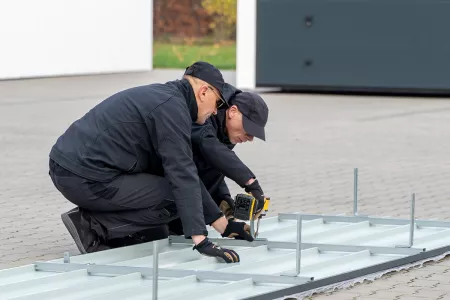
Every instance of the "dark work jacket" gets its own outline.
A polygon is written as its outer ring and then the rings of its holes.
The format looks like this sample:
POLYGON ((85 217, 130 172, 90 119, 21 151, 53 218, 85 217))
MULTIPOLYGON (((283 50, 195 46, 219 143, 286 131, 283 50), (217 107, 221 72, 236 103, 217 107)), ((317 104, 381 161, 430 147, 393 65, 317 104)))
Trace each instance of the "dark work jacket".
POLYGON ((226 133, 225 120, 225 110, 219 110, 217 115, 210 117, 204 125, 193 124, 192 135, 194 158, 200 178, 217 204, 219 204, 225 195, 231 196, 229 190, 224 180, 226 176, 235 182, 243 188, 248 180, 255 177, 251 170, 240 160, 233 150, 235 145, 231 143, 226 133))
POLYGON ((194 94, 186 79, 167 82, 163 84, 153 84, 131 88, 114 94, 96 106, 70 126, 51 149, 50 157, 63 167, 82 177, 99 182, 107 182, 119 175, 126 173, 130 174, 143 172, 165 177, 171 185, 177 208, 180 215, 186 237, 193 235, 207 235, 203 213, 202 198, 199 178, 193 158, 191 143, 192 124, 197 118, 198 109, 194 94))

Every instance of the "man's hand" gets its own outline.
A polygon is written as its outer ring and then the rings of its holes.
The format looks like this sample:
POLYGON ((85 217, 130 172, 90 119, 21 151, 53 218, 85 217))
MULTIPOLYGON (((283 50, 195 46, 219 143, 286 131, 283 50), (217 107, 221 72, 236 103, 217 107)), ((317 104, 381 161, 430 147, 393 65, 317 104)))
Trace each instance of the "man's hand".
POLYGON ((254 180, 251 184, 245 186, 245 190, 247 193, 251 193, 256 199, 258 201, 258 205, 256 211, 257 213, 261 211, 263 209, 264 205, 264 193, 260 186, 258 182, 258 180, 254 180))
POLYGON ((224 214, 227 219, 233 217, 235 207, 234 200, 229 195, 225 195, 221 198, 223 198, 219 206, 219 208, 224 214))
POLYGON ((218 246, 210 242, 208 238, 205 238, 202 242, 193 247, 193 249, 198 251, 200 254, 211 257, 216 257, 220 259, 221 259, 227 263, 235 263, 240 261, 239 255, 234 251, 229 249, 225 249, 218 246))
POLYGON ((228 224, 224 232, 221 234, 223 238, 224 237, 239 239, 243 239, 248 241, 251 242, 255 239, 250 235, 250 226, 244 222, 235 222, 234 219, 228 219, 228 224))

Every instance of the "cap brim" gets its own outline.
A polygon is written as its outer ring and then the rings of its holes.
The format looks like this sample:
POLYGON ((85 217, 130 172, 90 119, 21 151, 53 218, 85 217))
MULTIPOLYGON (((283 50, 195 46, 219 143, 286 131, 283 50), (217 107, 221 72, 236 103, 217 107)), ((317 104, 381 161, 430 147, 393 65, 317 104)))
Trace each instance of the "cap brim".
POLYGON ((244 129, 247 133, 264 141, 265 141, 265 131, 264 127, 258 125, 252 121, 244 115, 243 116, 243 125, 244 129))

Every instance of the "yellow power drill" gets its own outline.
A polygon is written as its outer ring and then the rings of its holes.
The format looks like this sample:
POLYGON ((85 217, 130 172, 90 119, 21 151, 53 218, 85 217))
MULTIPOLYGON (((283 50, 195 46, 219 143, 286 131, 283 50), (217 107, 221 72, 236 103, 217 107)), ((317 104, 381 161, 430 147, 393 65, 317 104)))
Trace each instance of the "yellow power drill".
POLYGON ((257 238, 259 226, 260 219, 264 216, 266 216, 269 207, 270 201, 269 197, 264 197, 264 206, 260 212, 256 212, 258 205, 258 201, 255 197, 250 194, 241 193, 236 195, 235 200, 235 207, 234 211, 233 216, 237 219, 245 221, 250 221, 251 235, 255 238, 257 238), (256 231, 254 224, 255 218, 257 220, 256 231))

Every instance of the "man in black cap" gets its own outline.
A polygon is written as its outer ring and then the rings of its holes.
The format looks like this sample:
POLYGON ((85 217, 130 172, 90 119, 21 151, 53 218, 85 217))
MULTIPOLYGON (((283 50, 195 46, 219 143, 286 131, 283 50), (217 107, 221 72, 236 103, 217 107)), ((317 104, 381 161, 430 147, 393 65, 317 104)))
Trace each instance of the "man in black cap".
POLYGON ((258 201, 257 213, 264 207, 264 193, 255 175, 239 158, 233 150, 236 144, 252 141, 255 137, 265 141, 265 127, 268 120, 269 109, 263 99, 257 93, 243 92, 225 83, 224 93, 229 100, 229 106, 224 109, 220 109, 217 114, 208 119, 204 125, 194 124, 192 137, 193 143, 194 159, 201 179, 217 204, 229 219, 233 215, 234 203, 224 179, 226 177, 234 181, 247 192, 252 194, 258 201))
MULTIPOLYGON (((226 217, 233 220, 234 201, 224 179, 228 177, 235 182, 247 192, 252 194, 258 201, 258 206, 256 212, 260 212, 264 205, 264 193, 255 175, 239 158, 233 151, 236 144, 252 141, 255 137, 265 141, 265 126, 268 120, 268 107, 262 98, 255 93, 243 92, 228 84, 224 84, 224 99, 228 102, 228 106, 221 109, 203 125, 193 124, 193 131, 192 136, 194 159, 201 179, 211 195, 226 217)), ((183 234, 183 227, 179 219, 171 221, 169 225, 171 234, 179 235, 183 234)))
POLYGON ((60 216, 82 254, 110 248, 109 241, 137 234, 142 231, 163 225, 179 217, 183 225, 185 238, 192 238, 196 250, 202 254, 221 258, 227 262, 238 262, 240 257, 234 251, 217 247, 208 240, 206 224, 211 225, 225 237, 234 236, 252 241, 248 226, 243 222, 230 222, 222 214, 199 178, 192 154, 191 143, 192 123, 202 124, 224 104, 223 93, 224 80, 221 73, 213 66, 204 62, 196 62, 186 70, 186 76, 181 80, 170 81, 164 84, 153 84, 131 88, 112 95, 93 108, 69 127, 52 148, 50 153, 49 174, 55 186, 76 208, 60 216))

